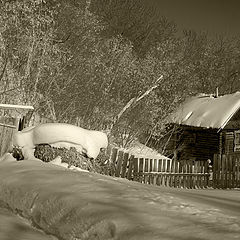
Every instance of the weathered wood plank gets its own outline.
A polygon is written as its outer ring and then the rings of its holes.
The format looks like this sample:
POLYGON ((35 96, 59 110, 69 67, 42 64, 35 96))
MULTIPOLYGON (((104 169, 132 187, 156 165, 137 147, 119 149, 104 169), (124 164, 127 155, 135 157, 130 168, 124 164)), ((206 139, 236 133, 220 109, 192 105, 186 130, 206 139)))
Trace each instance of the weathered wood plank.
POLYGON ((138 170, 139 176, 139 180, 138 181, 142 183, 143 182, 143 178, 144 166, 144 158, 140 158, 139 161, 139 166, 138 170))
POLYGON ((133 180, 135 181, 139 181, 139 171, 138 173, 139 169, 138 166, 139 159, 135 157, 134 156, 133 163, 133 180))
POLYGON ((153 159, 149 159, 149 172, 152 172, 153 170, 153 159))
POLYGON ((236 159, 236 186, 234 187, 240 187, 240 157, 236 159))
MULTIPOLYGON (((180 168, 179 170, 180 166, 179 161, 176 161, 176 163, 175 167, 176 171, 174 171, 178 174, 180 173, 180 168)), ((180 185, 180 176, 179 175, 176 175, 175 180, 176 178, 176 187, 178 187, 179 189, 180 185)))
POLYGON ((110 162, 112 166, 112 168, 111 175, 114 176, 115 176, 116 167, 116 163, 118 150, 117 148, 112 148, 110 158, 110 162))
POLYGON ((118 151, 118 153, 116 161, 116 168, 115 175, 116 177, 120 177, 121 169, 122 168, 123 156, 124 152, 122 151, 118 151))
POLYGON ((126 177, 127 166, 129 162, 129 153, 127 152, 125 152, 123 158, 122 168, 121 177, 124 178, 126 177))
POLYGON ((217 167, 218 157, 219 155, 218 154, 214 154, 213 165, 213 188, 216 189, 217 187, 217 167))
POLYGON ((129 165, 127 171, 127 179, 129 180, 133 180, 133 165, 134 155, 131 155, 129 159, 129 165))
MULTIPOLYGON (((146 158, 143 160, 145 161, 144 164, 144 172, 149 172, 149 160, 150 159, 146 158)), ((144 183, 148 184, 149 182, 149 176, 148 175, 144 175, 144 183)))
POLYGON ((158 159, 153 159, 153 171, 156 172, 158 171, 158 159))
MULTIPOLYGON (((205 161, 204 166, 204 174, 209 174, 209 165, 208 161, 205 161)), ((204 178, 204 188, 207 188, 209 184, 209 175, 205 175, 204 178)))
POLYGON ((234 180, 235 176, 234 171, 234 158, 231 154, 231 156, 229 156, 230 166, 230 168, 229 166, 231 176, 230 179, 230 188, 234 188, 234 180))
MULTIPOLYGON (((170 161, 168 160, 166 160, 166 166, 167 164, 166 168, 166 172, 169 173, 171 172, 171 168, 170 161)), ((171 175, 167 174, 166 177, 166 186, 168 186, 169 187, 171 183, 170 184, 171 179, 171 175)))
POLYGON ((224 189, 226 184, 225 179, 226 169, 226 165, 225 161, 226 159, 226 155, 222 155, 221 161, 222 159, 221 164, 221 188, 222 188, 224 189))
MULTIPOLYGON (((190 175, 189 178, 189 186, 188 186, 191 190, 193 187, 193 175, 190 175)), ((193 163, 193 161, 189 161, 188 170, 189 173, 192 174, 192 170, 194 169, 192 169, 193 163)))
MULTIPOLYGON (((162 172, 162 170, 163 160, 161 159, 159 159, 158 164, 158 172, 162 172)), ((157 183, 158 185, 162 185, 162 176, 160 175, 158 175, 157 179, 157 183)))

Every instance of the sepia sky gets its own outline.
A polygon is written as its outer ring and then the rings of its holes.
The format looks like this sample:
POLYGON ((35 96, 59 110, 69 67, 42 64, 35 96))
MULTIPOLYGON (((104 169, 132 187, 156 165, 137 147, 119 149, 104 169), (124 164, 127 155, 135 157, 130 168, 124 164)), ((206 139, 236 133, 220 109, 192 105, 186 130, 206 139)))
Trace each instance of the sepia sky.
POLYGON ((156 3, 160 12, 170 20, 174 21, 179 27, 180 31, 185 28, 188 29, 192 29, 198 31, 207 31, 209 34, 214 35, 218 34, 232 36, 240 36, 240 0, 150 0, 156 3))

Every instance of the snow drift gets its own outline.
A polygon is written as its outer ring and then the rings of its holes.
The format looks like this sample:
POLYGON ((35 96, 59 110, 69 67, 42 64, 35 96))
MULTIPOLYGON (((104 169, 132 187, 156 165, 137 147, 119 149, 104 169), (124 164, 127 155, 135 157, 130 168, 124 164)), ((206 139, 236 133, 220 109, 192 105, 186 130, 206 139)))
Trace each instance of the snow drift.
POLYGON ((41 144, 48 144, 54 147, 65 147, 67 148, 74 147, 81 153, 86 154, 90 158, 96 158, 100 152, 101 148, 106 148, 108 144, 108 139, 106 134, 102 132, 98 131, 93 131, 81 128, 73 125, 62 123, 44 123, 46 124, 41 124, 35 127, 30 127, 26 128, 21 131, 15 133, 13 137, 13 146, 21 148, 25 159, 34 159, 34 149, 36 145, 41 144))

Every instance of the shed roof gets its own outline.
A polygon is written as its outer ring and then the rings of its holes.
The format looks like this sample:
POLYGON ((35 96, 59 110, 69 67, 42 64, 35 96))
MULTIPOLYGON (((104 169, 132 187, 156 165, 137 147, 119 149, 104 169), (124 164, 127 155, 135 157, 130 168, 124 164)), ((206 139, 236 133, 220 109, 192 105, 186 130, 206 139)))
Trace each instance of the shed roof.
POLYGON ((20 105, 6 104, 0 104, 0 108, 5 109, 15 110, 15 109, 30 110, 34 110, 34 107, 32 106, 24 105, 20 105))
POLYGON ((172 114, 171 118, 171 122, 183 125, 206 128, 223 129, 229 121, 240 108, 240 92, 235 92, 237 93, 215 97, 207 95, 204 95, 193 97, 184 102, 177 111, 172 114))

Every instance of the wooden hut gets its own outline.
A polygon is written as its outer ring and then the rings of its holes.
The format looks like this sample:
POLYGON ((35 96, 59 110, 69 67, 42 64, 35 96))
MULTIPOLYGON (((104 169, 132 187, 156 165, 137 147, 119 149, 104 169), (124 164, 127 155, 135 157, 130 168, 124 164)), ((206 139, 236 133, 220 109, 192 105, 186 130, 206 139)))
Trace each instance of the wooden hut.
POLYGON ((235 92, 237 93, 220 96, 208 95, 203 94, 189 99, 180 106, 171 116, 171 129, 174 129, 171 139, 167 145, 168 150, 172 151, 178 160, 213 160, 214 154, 219 154, 240 153, 240 92, 235 92))

